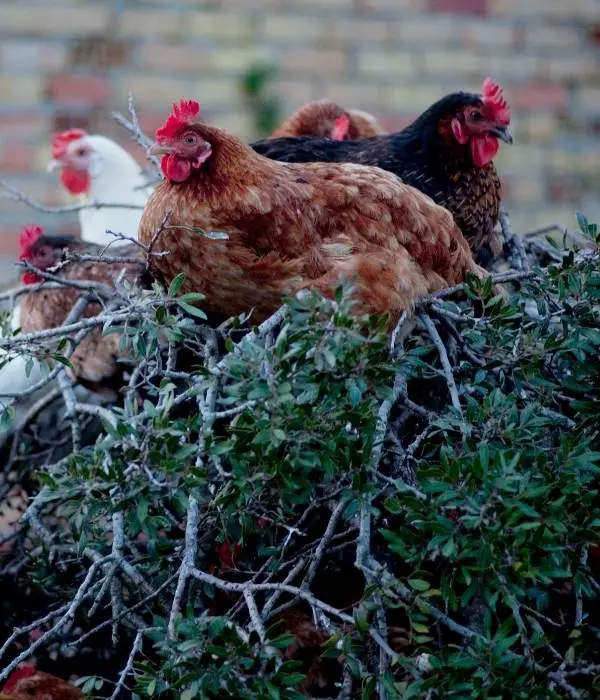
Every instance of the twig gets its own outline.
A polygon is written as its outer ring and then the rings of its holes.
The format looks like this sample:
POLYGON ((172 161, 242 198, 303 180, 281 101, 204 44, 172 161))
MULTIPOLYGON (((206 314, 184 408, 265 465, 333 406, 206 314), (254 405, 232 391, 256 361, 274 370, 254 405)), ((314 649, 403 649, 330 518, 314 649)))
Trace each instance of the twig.
POLYGON ((172 605, 168 623, 168 635, 170 639, 176 639, 175 623, 181 609, 181 605, 186 586, 194 567, 197 554, 197 538, 199 514, 198 502, 195 497, 191 496, 188 499, 187 523, 186 526, 184 552, 178 578, 177 585, 172 605))
POLYGON ((434 344, 438 352, 448 387, 453 407, 459 412, 462 417, 462 409, 455 380, 447 353, 445 348, 434 323, 426 312, 421 312, 419 316, 434 344))
POLYGON ((127 677, 132 671, 135 658, 141 649, 143 637, 147 630, 144 629, 137 632, 129 655, 125 666, 121 672, 117 683, 115 689, 110 698, 110 700, 117 700, 120 693, 125 687, 125 682, 127 677))
POLYGON ((124 203, 113 203, 94 201, 88 204, 72 205, 68 205, 56 207, 44 205, 41 203, 26 195, 4 181, 0 179, 0 188, 5 189, 5 195, 12 199, 23 203, 31 208, 44 213, 51 214, 59 214, 76 213, 84 210, 109 208, 116 209, 130 209, 143 210, 144 206, 124 203))

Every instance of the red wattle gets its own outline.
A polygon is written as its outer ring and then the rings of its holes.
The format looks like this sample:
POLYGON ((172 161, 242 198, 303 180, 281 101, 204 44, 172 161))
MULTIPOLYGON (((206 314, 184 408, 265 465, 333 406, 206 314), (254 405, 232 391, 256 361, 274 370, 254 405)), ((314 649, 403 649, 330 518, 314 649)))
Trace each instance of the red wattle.
POLYGON ((71 194, 76 195, 87 193, 89 191, 91 183, 90 177, 87 172, 66 167, 62 169, 60 177, 62 182, 65 187, 71 194))
POLYGON ((165 155, 161 161, 161 169, 165 177, 169 180, 175 182, 183 182, 189 177, 191 170, 191 163, 174 155, 165 155))
POLYGON ((492 161, 499 149, 499 142, 496 136, 487 133, 486 135, 477 137, 472 137, 470 143, 472 157, 474 162, 477 167, 484 167, 492 161))

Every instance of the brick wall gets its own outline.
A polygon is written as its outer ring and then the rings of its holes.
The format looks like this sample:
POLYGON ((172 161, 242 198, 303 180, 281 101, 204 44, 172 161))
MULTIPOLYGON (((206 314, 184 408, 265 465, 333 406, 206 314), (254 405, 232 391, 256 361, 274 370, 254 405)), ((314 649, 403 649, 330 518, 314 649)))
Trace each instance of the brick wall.
MULTIPOLYGON (((579 207, 600 221, 600 0, 301 0, 55 0, 0 0, 0 176, 48 204, 64 202, 55 177, 45 174, 49 135, 54 129, 78 126, 106 132, 126 144, 129 138, 109 119, 110 108, 125 109, 128 92, 133 91, 145 129, 155 128, 173 100, 183 96, 198 96, 208 119, 246 138, 254 137, 252 121, 239 86, 240 76, 255 63, 271 62, 280 69, 273 87, 288 112, 307 100, 328 96, 347 106, 373 111, 390 130, 403 126, 441 95, 456 89, 477 89, 487 74, 503 82, 513 108, 515 145, 503 148, 497 162, 506 183, 506 195, 515 225, 524 228, 554 221, 571 224, 573 210, 579 207)), ((46 217, 0 198, 0 278, 6 278, 6 261, 16 254, 16 234, 23 223, 38 220, 52 230, 74 228, 73 217, 46 217)))

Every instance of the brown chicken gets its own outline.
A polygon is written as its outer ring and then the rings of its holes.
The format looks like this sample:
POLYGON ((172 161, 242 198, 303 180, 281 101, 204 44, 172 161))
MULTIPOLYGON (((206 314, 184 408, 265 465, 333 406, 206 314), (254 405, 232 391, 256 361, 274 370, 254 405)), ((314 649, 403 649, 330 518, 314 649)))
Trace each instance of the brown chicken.
POLYGON ((297 136, 308 136, 328 138, 336 140, 352 140, 366 138, 385 133, 374 117, 366 112, 355 110, 345 110, 332 101, 324 99, 307 103, 297 110, 274 131, 270 138, 297 136))
POLYGON ((69 682, 42 671, 37 671, 33 666, 25 666, 21 669, 16 669, 9 679, 0 695, 0 700, 80 700, 84 698, 83 692, 69 682))
MULTIPOLYGON (((43 288, 24 295, 21 304, 21 329, 24 334, 61 326, 81 294, 80 290, 68 287, 51 289, 43 288)), ((117 334, 102 335, 101 329, 96 329, 85 337, 74 351, 71 360, 74 370, 72 374, 78 379, 93 386, 115 375, 117 371, 117 358, 122 354, 119 350, 119 338, 117 334)), ((99 255, 104 248, 93 244, 83 243, 74 237, 46 236, 40 226, 33 226, 25 229, 21 235, 20 242, 21 252, 20 259, 28 262, 41 271, 46 271, 61 262, 66 246, 72 253, 99 255)), ((56 274, 67 280, 97 282, 114 288, 116 280, 122 275, 132 283, 142 276, 146 267, 141 259, 141 249, 133 244, 118 248, 118 256, 127 258, 140 257, 140 263, 70 262, 56 274)), ((23 284, 35 284, 43 280, 35 272, 27 270, 22 275, 23 284)), ((82 316, 89 317, 97 315, 102 310, 99 303, 89 303, 82 316)))
POLYGON ((162 155, 161 167, 165 177, 151 197, 140 222, 139 239, 145 245, 155 238, 154 251, 171 251, 168 255, 153 257, 154 271, 168 284, 180 271, 188 278, 182 291, 201 291, 206 297, 201 306, 206 311, 232 316, 254 307, 254 321, 263 320, 281 304, 282 297, 307 287, 329 294, 342 276, 355 278, 359 312, 388 313, 392 322, 420 296, 463 281, 466 273, 485 274, 474 262, 467 243, 449 212, 421 193, 381 169, 352 164, 289 164, 272 161, 255 153, 248 145, 220 129, 195 121, 200 108, 198 102, 182 100, 174 109, 164 126, 157 130, 153 154, 162 155), (227 240, 217 240, 205 232, 225 233, 227 240))
POLYGON ((499 150, 499 140, 513 143, 509 131, 510 111, 500 85, 488 78, 484 81, 481 94, 459 92, 448 95, 434 104, 404 130, 396 133, 376 136, 367 140, 345 141, 303 137, 268 139, 251 144, 255 151, 277 161, 293 163, 324 162, 358 163, 380 167, 395 174, 404 182, 417 188, 450 211, 469 243, 478 263, 486 266, 502 249, 502 237, 494 230, 498 221, 501 198, 501 184, 492 160, 499 150))

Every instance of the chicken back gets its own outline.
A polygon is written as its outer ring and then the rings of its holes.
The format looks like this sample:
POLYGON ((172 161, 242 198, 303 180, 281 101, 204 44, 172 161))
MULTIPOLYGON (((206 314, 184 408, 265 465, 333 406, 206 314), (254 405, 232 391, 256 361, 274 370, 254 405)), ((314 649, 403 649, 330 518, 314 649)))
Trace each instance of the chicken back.
POLYGON ((254 307, 254 320, 264 319, 281 304, 282 297, 308 287, 329 295, 342 275, 355 279, 359 312, 388 313, 392 322, 420 296, 463 281, 466 273, 485 274, 474 262, 467 243, 449 212, 418 191, 381 169, 354 164, 283 164, 262 157, 241 141, 222 130, 196 121, 200 105, 194 101, 181 101, 157 135, 154 153, 161 156, 164 178, 151 197, 140 224, 139 239, 145 245, 154 241, 154 252, 170 252, 151 259, 154 270, 167 284, 182 271, 188 280, 181 291, 201 291, 206 297, 201 307, 209 312, 235 315, 254 307), (227 240, 216 240, 203 232, 224 232, 227 240))
MULTIPOLYGON (((69 287, 53 288, 43 288, 24 294, 21 306, 21 330, 26 333, 35 332, 57 327, 63 323, 82 292, 78 289, 69 287)), ((117 334, 102 335, 101 328, 93 331, 82 340, 71 356, 71 362, 74 369, 73 373, 78 379, 95 384, 115 375, 119 354, 119 338, 117 334)), ((61 262, 64 248, 79 254, 99 255, 104 248, 83 242, 71 236, 46 236, 40 226, 26 227, 21 235, 20 242, 21 251, 20 260, 25 260, 41 271, 45 271, 61 262)), ((140 257, 140 263, 69 262, 58 274, 63 279, 73 281, 83 281, 101 283, 113 288, 117 279, 122 275, 131 282, 136 281, 143 273, 145 268, 138 245, 119 246, 119 257, 140 257)), ((32 285, 44 281, 33 271, 26 270, 22 276, 23 283, 32 285)), ((99 303, 89 303, 82 316, 88 318, 96 315, 102 310, 99 303)))
POLYGON ((419 189, 451 212, 480 264, 486 265, 502 251, 502 237, 494 230, 498 221, 501 199, 501 184, 492 160, 499 150, 499 140, 512 144, 512 138, 508 130, 510 111, 499 84, 488 78, 484 81, 481 94, 460 92, 447 95, 429 108, 403 131, 362 140, 337 140, 301 136, 259 141, 251 145, 256 152, 278 161, 293 163, 324 162, 348 162, 377 166, 395 174, 405 182, 419 189))
POLYGON ((80 700, 84 698, 84 694, 79 688, 64 680, 44 672, 32 669, 9 688, 7 684, 0 695, 0 700, 80 700))

